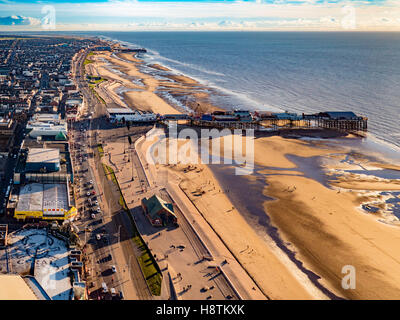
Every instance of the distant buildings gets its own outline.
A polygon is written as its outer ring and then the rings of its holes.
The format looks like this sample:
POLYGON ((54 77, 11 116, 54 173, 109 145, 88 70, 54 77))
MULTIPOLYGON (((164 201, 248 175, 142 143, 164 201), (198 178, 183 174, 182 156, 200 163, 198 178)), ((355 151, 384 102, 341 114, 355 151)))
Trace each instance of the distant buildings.
POLYGON ((77 214, 74 189, 74 178, 68 139, 68 123, 75 120, 85 103, 72 80, 72 61, 76 54, 84 48, 99 46, 105 43, 95 39, 74 39, 74 38, 7 36, 6 40, 0 38, 0 196, 2 202, 0 214, 4 213, 24 224, 20 230, 8 233, 8 225, 0 225, 0 273, 13 273, 13 275, 0 275, 0 299, 21 299, 58 300, 87 299, 87 290, 84 280, 86 270, 82 253, 79 249, 80 243, 77 228, 72 222, 77 214))

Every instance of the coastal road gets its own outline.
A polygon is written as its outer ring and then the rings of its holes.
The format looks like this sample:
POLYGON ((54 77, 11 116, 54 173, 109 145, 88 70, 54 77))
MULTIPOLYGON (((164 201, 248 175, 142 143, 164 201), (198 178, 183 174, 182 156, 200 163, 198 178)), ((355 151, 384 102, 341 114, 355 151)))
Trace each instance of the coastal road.
MULTIPOLYGON (((101 143, 100 136, 103 131, 107 132, 109 125, 105 118, 106 112, 106 106, 99 101, 88 87, 84 79, 84 75, 82 68, 87 52, 85 52, 77 56, 74 72, 76 76, 76 82, 85 99, 88 108, 89 118, 89 126, 88 153, 96 157, 90 161, 89 170, 93 175, 93 181, 96 181, 102 189, 101 198, 104 210, 103 220, 99 227, 108 234, 107 243, 98 248, 96 257, 100 260, 109 254, 112 256, 113 262, 117 267, 117 271, 122 274, 122 278, 126 279, 123 283, 117 279, 116 282, 125 287, 134 291, 131 296, 140 299, 153 299, 141 271, 137 258, 139 253, 135 245, 132 240, 133 232, 131 228, 129 219, 119 203, 119 195, 116 191, 116 186, 112 184, 105 175, 103 168, 99 165, 100 161, 97 149, 98 143, 101 143), (112 249, 110 254, 105 251, 107 247, 112 249)), ((99 269, 102 279, 108 276, 107 269, 99 269)), ((130 298, 127 294, 125 298, 130 298)))

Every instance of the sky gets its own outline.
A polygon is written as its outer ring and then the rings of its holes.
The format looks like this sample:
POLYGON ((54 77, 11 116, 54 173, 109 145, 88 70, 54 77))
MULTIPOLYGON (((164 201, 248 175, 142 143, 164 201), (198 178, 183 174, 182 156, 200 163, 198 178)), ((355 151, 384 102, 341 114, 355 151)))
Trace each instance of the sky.
POLYGON ((183 31, 193 30, 198 31, 222 31, 226 30, 249 31, 278 30, 276 31, 400 31, 400 0, 238 0, 173 0, 65 0, 51 1, 43 0, 39 1, 27 0, 18 1, 12 0, 0 0, 0 31, 28 31, 53 30, 57 31, 76 30, 86 31, 90 30, 141 31, 170 31, 174 30, 183 31))

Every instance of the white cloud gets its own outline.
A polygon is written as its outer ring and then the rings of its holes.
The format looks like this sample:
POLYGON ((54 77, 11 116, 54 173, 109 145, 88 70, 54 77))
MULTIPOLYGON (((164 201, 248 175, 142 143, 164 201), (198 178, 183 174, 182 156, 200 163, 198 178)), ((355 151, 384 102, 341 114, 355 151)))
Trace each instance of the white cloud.
MULTIPOLYGON (((277 29, 308 30, 343 30, 341 22, 345 17, 342 7, 345 3, 354 7, 358 30, 400 30, 400 23, 398 18, 400 14, 399 0, 389 0, 381 5, 367 5, 362 1, 350 1, 338 3, 320 3, 315 0, 289 0, 277 0, 273 3, 266 3, 262 0, 251 2, 237 1, 233 2, 205 3, 193 2, 189 3, 177 2, 140 2, 129 0, 112 0, 105 3, 94 3, 84 5, 79 3, 55 4, 57 21, 75 21, 68 23, 57 24, 57 29, 62 30, 87 30, 91 29, 98 30, 154 30, 217 30, 273 30, 277 29)), ((19 12, 27 9, 27 5, 16 4, 11 7, 7 4, 2 4, 0 0, 0 12, 5 8, 19 12)), ((41 4, 29 5, 30 10, 35 7, 37 12, 40 12, 41 4)))
POLYGON ((40 20, 34 18, 28 17, 20 16, 12 15, 14 16, 0 17, 0 25, 5 26, 36 26, 40 24, 40 20))

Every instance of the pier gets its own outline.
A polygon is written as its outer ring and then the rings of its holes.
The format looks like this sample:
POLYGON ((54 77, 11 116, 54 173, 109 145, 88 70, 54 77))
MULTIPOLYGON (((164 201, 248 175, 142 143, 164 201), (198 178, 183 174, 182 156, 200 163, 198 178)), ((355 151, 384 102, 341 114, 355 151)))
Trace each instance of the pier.
POLYGON ((192 127, 200 127, 222 129, 229 129, 233 130, 238 129, 244 130, 249 129, 253 129, 256 131, 278 131, 281 129, 327 129, 353 133, 366 132, 368 128, 368 118, 356 115, 355 113, 350 111, 338 112, 322 112, 314 114, 304 114, 300 115, 293 113, 267 113, 251 112, 247 111, 245 115, 242 109, 237 117, 235 112, 219 112, 215 114, 208 114, 192 116, 184 114, 161 116, 158 120, 159 123, 168 126, 172 123, 183 123, 192 127))

